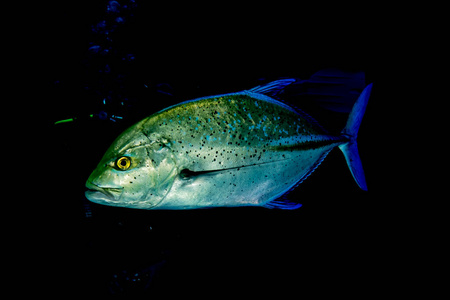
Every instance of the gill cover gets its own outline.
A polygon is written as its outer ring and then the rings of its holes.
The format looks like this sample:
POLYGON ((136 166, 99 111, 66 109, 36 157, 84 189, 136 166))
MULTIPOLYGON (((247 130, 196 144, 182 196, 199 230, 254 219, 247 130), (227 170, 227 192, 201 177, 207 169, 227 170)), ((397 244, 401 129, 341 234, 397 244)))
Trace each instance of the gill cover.
POLYGON ((170 190, 177 174, 175 158, 170 147, 168 141, 156 133, 148 134, 143 133, 140 126, 133 126, 120 135, 113 143, 107 151, 95 170, 91 174, 86 185, 88 189, 102 191, 110 197, 101 196, 99 200, 94 197, 89 198, 91 201, 106 205, 144 209, 150 209, 158 205, 165 197, 170 190), (106 198, 111 198, 107 202, 106 198))
POLYGON ((168 145, 167 139, 161 137, 159 134, 154 133, 149 136, 150 143, 147 147, 148 154, 150 161, 149 167, 153 169, 150 173, 150 180, 149 184, 151 188, 149 188, 145 199, 142 204, 146 206, 141 208, 151 209, 156 206, 166 197, 172 186, 177 175, 176 161, 171 148, 168 145))

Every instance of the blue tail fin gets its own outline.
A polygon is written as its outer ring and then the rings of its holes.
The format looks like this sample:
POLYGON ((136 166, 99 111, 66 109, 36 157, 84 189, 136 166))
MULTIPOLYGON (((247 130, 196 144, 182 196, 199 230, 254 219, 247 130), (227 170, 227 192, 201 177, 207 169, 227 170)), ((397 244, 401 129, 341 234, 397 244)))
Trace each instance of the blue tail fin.
POLYGON ((340 146, 339 147, 343 153, 346 160, 348 166, 356 182, 362 190, 367 190, 367 186, 364 173, 358 151, 356 138, 357 139, 358 132, 370 95, 372 84, 369 84, 362 92, 353 107, 348 119, 345 127, 341 133, 346 136, 350 138, 350 141, 340 146))

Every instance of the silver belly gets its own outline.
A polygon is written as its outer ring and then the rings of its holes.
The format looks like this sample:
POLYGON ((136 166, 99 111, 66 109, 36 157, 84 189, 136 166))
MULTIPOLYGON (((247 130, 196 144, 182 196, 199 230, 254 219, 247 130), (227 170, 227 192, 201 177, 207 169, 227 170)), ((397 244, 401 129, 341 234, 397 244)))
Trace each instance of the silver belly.
POLYGON ((330 145, 325 147, 309 150, 285 152, 285 158, 275 161, 212 172, 186 178, 177 177, 170 191, 165 198, 155 209, 188 209, 218 207, 261 206, 279 197, 285 193, 311 172, 325 156, 335 145, 330 145))

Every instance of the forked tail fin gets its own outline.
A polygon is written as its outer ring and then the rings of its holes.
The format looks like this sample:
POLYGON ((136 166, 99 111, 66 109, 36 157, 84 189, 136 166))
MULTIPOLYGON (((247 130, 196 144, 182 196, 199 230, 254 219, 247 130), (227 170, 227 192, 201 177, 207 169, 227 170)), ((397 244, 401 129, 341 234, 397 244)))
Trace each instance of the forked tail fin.
POLYGON ((350 171, 359 187, 364 190, 367 190, 367 186, 363 169, 358 151, 357 144, 357 137, 360 125, 365 112, 366 107, 369 99, 372 87, 372 84, 369 84, 362 92, 353 107, 348 118, 347 123, 341 134, 346 136, 351 140, 345 144, 338 146, 343 153, 350 171))

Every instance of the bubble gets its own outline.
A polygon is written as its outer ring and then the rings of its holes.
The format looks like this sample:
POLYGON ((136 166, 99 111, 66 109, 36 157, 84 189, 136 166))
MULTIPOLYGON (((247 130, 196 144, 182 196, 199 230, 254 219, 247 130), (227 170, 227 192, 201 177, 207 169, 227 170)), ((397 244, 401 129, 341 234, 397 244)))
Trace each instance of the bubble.
POLYGON ((115 13, 119 12, 120 8, 120 4, 116 1, 110 1, 107 6, 107 11, 110 12, 115 13))
POLYGON ((101 46, 97 45, 93 45, 95 46, 91 46, 88 50, 90 50, 88 51, 95 54, 100 52, 101 50, 101 46))

